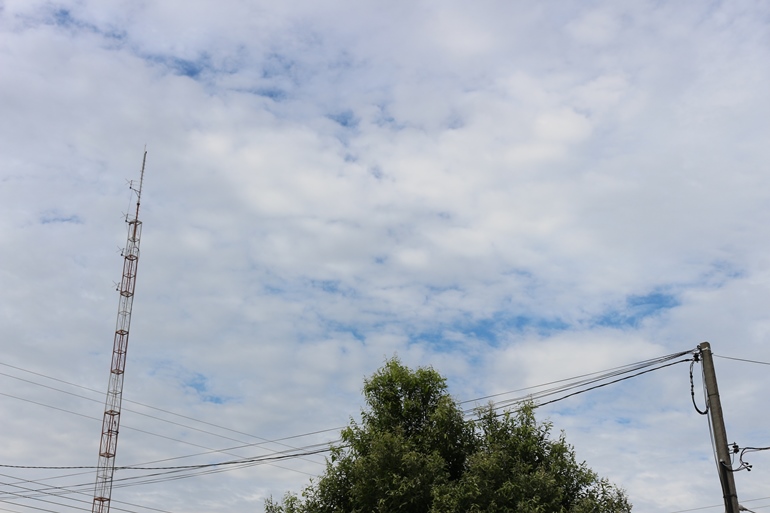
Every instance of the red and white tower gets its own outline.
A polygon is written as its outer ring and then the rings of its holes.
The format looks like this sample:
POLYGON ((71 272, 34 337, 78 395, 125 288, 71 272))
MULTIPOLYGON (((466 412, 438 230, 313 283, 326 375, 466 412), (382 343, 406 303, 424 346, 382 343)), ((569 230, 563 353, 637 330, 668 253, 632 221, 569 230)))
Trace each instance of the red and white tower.
POLYGON ((124 261, 122 277, 119 287, 119 302, 109 381, 102 426, 92 513, 109 513, 121 412, 122 394, 132 308, 136 280, 142 224, 138 219, 147 152, 145 149, 138 188, 131 180, 130 187, 136 195, 136 207, 134 212, 125 214, 128 229, 127 242, 122 254, 124 261))

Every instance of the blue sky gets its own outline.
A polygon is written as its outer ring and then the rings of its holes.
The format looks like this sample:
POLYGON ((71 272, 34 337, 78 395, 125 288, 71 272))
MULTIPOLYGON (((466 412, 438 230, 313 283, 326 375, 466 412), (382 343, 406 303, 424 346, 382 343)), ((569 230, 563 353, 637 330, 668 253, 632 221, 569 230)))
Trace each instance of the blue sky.
MULTIPOLYGON (((616 2, 323 2, 195 1, 127 2, 9 0, 0 5, 0 281, 0 362, 99 391, 106 390, 125 231, 122 218, 131 201, 126 180, 137 180, 144 146, 149 150, 141 215, 144 228, 125 384, 126 398, 184 416, 132 407, 183 424, 198 418, 219 435, 270 440, 342 426, 361 409, 361 381, 394 353, 410 365, 432 365, 446 376, 459 401, 504 392, 688 349, 708 339, 716 354, 769 361, 770 234, 769 121, 770 6, 747 0, 702 3, 616 2)), ((639 512, 667 513, 721 503, 706 425, 691 407, 687 370, 683 364, 542 409, 592 467, 626 489, 639 512)), ((71 387, 94 402, 1 375, 0 398, 4 443, 0 464, 59 465, 96 464, 101 394, 71 387)), ((322 470, 322 455, 177 482, 116 490, 114 498, 172 511, 260 510, 265 497, 297 489, 322 470)), ((770 445, 766 437, 768 375, 760 365, 717 359, 729 438, 743 445, 770 445)), ((138 463, 233 447, 234 441, 137 414, 124 415, 119 462, 138 463)), ((757 452, 752 473, 737 476, 738 493, 747 499, 769 497, 767 457, 757 452)), ((297 439, 297 446, 333 440, 333 431, 297 439)), ((249 457, 265 447, 236 452, 249 457)))

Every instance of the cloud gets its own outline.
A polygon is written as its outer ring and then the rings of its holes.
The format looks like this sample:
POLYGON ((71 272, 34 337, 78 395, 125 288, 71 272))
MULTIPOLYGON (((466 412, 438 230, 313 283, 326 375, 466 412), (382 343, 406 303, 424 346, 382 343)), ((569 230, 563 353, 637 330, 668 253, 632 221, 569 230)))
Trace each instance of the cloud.
POLYGON ((75 224, 81 224, 84 222, 76 215, 63 215, 55 212, 51 212, 42 215, 40 219, 40 224, 55 224, 59 223, 68 224, 66 223, 75 224))
POLYGON ((602 10, 595 10, 583 14, 576 19, 569 22, 566 27, 568 32, 577 42, 593 46, 603 46, 612 42, 617 35, 620 29, 620 24, 617 18, 610 12, 602 10))
MULTIPOLYGON (((93 464, 113 336, 128 190, 126 180, 137 179, 144 144, 149 150, 140 217, 144 224, 126 376, 126 398, 161 409, 131 408, 181 425, 126 412, 119 461, 210 461, 286 449, 279 444, 232 447, 342 426, 360 409, 362 380, 395 353, 410 365, 430 364, 446 375, 456 398, 473 399, 687 349, 708 338, 718 354, 768 361, 767 278, 767 84, 766 7, 740 2, 705 5, 539 5, 390 3, 372 7, 352 2, 272 4, 231 0, 212 8, 208 3, 7 2, 0 14, 0 99, 2 103, 0 175, 0 332, 6 363, 92 388, 88 401, 5 376, 0 404, 8 429, 0 463, 93 464)), ((627 488, 637 509, 661 513, 719 503, 706 424, 692 410, 685 364, 552 405, 544 411, 591 466, 627 488)), ((299 487, 323 468, 321 456, 179 482, 116 490, 115 498, 174 511, 260 509, 263 497, 299 487)), ((730 438, 741 444, 762 444, 764 374, 732 361, 717 361, 730 438)), ((763 473, 758 463, 750 477, 739 476, 741 497, 762 497, 763 473)), ((332 440, 337 434, 324 432, 280 442, 301 446, 332 440)))

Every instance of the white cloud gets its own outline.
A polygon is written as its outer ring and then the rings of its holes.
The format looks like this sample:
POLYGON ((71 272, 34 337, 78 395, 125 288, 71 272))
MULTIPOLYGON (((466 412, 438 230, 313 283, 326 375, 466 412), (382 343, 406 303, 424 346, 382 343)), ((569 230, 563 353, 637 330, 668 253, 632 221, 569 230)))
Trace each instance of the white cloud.
MULTIPOLYGON (((0 361, 100 390, 106 383, 114 316, 127 193, 123 179, 137 179, 143 144, 150 149, 141 214, 145 224, 126 379, 126 397, 242 432, 198 426, 243 441, 279 438, 344 424, 359 409, 361 380, 394 353, 410 365, 431 364, 448 376, 454 396, 465 400, 686 349, 710 338, 716 354, 768 361, 766 302, 768 293, 767 120, 767 7, 746 2, 705 5, 523 5, 396 2, 372 8, 354 2, 270 4, 254 2, 116 3, 86 2, 6 2, 0 14, 0 105, 0 183, 0 335, 5 355, 0 361)), ((639 510, 663 513, 719 503, 705 422, 692 410, 685 364, 560 403, 545 411, 593 468, 627 488, 639 510)), ((103 395, 58 385, 96 399, 90 402, 4 376, 2 392, 96 417, 96 421, 4 396, 0 405, 7 427, 0 464, 94 464, 103 395)), ((264 496, 298 488, 322 468, 317 457, 168 484, 115 490, 115 498, 175 511, 259 509, 264 496)), ((717 360, 731 442, 763 445, 765 374, 750 364, 717 360)), ((138 462, 193 454, 240 443, 127 412, 124 424, 182 441, 173 441, 126 428, 121 435, 120 462, 138 462)), ((752 475, 737 477, 741 498, 762 497, 767 474, 758 458, 752 475)), ((287 442, 299 446, 334 438, 331 432, 287 442)), ((261 448, 228 451, 251 456, 261 448)))
POLYGON ((612 13, 605 10, 595 10, 583 14, 568 23, 566 28, 568 32, 577 42, 593 46, 604 46, 610 44, 616 38, 620 28, 620 23, 616 16, 612 13))

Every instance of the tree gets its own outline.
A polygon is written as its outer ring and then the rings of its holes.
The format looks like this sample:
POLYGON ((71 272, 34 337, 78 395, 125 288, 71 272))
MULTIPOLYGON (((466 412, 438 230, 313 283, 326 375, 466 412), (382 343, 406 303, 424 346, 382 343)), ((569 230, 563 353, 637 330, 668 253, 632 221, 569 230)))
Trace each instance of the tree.
POLYGON ((362 412, 360 424, 354 421, 341 432, 342 444, 333 447, 323 476, 303 490, 301 497, 291 493, 285 495, 282 503, 266 500, 266 513, 466 513, 470 512, 565 513, 627 513, 632 509, 623 490, 600 478, 584 463, 577 463, 574 451, 562 434, 554 440, 551 436, 552 424, 536 422, 533 404, 527 404, 517 411, 499 414, 489 406, 477 410, 477 419, 465 421, 461 407, 449 396, 445 379, 432 368, 408 369, 394 357, 363 384, 367 408, 362 412))

